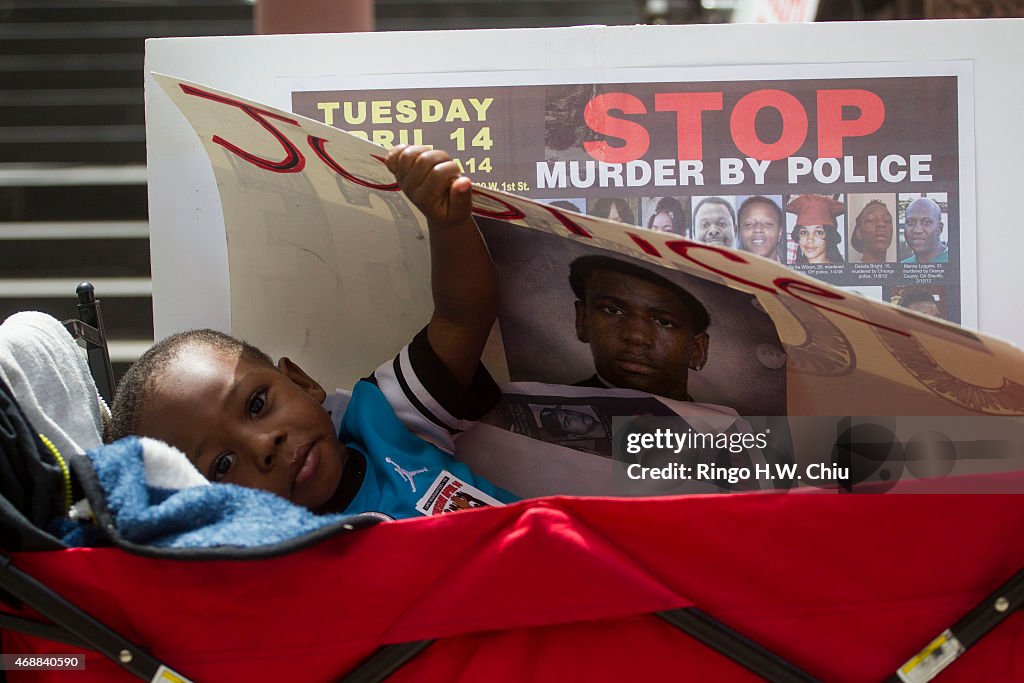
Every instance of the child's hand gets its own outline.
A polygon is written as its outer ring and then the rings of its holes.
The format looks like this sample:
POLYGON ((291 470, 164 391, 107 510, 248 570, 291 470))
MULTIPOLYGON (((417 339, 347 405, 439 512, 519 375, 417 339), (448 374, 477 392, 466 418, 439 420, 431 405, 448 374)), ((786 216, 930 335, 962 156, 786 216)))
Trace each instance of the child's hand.
POLYGON ((394 173, 399 185, 408 197, 426 217, 431 229, 457 226, 471 219, 471 181, 460 174, 458 167, 446 152, 422 146, 397 145, 388 152, 385 162, 389 170, 394 173))
POLYGON ((436 355, 457 383, 467 390, 472 384, 490 331, 495 320, 498 306, 497 283, 494 267, 471 212, 471 181, 460 174, 457 166, 445 152, 424 147, 399 145, 388 152, 385 163, 394 174, 402 190, 426 217, 430 231, 431 282, 434 310, 426 329, 428 342, 436 355))

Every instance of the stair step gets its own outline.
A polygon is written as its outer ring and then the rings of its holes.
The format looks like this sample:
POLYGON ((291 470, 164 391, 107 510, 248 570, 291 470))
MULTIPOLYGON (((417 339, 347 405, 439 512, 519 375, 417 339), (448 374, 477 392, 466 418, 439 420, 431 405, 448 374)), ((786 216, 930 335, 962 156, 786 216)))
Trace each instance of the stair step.
POLYGON ((101 2, 94 0, 87 2, 48 2, 35 0, 31 2, 6 2, 0 13, 0 21, 7 23, 81 22, 98 21, 151 20, 188 20, 202 22, 251 18, 252 4, 248 2, 219 3, 203 2, 101 2))
POLYGON ((121 68, 111 68, 80 71, 67 71, 58 69, 20 70, 0 71, 0 90, 9 89, 31 90, 83 88, 143 88, 143 69, 127 67, 121 68))
POLYGON ((90 103, 72 103, 66 102, 62 105, 46 105, 42 106, 33 104, 11 105, 0 104, 0 126, 37 126, 42 127, 76 125, 144 125, 144 105, 140 91, 138 101, 126 104, 90 103))
MULTIPOLYGON (((60 40, 60 50, 75 54, 98 53, 111 53, 120 54, 132 52, 144 52, 144 43, 145 37, 136 36, 128 37, 107 37, 102 39, 72 36, 60 40)), ((32 39, 28 40, 0 40, 0 54, 45 54, 52 53, 54 49, 54 42, 50 39, 32 39)))
POLYGON ((0 279, 0 299, 18 297, 35 298, 66 297, 68 291, 74 293, 78 284, 87 280, 93 283, 98 296, 102 292, 104 297, 132 297, 136 298, 152 296, 152 283, 149 278, 129 277, 93 278, 86 274, 82 277, 0 279))
MULTIPOLYGON (((178 20, 124 20, 69 22, 42 22, 0 23, 0 39, 21 42, 40 40, 90 39, 172 37, 251 34, 253 30, 251 19, 242 18, 204 21, 178 20)), ((61 44, 60 48, 63 52, 67 48, 61 44)))
POLYGON ((145 128, 144 124, 133 125, 56 126, 10 126, 0 127, 0 146, 12 143, 39 143, 120 142, 145 142, 145 128))
POLYGON ((132 141, 88 142, 60 142, 54 143, 32 142, 13 142, 0 145, 0 157, 13 162, 24 162, 101 163, 119 164, 144 162, 146 158, 146 149, 144 140, 132 141))
POLYGON ((134 239, 149 239, 149 226, 147 221, 68 221, 66 222, 0 222, 0 240, 59 240, 134 239))
POLYGON ((6 278, 54 278, 71 277, 87 279, 104 278, 137 278, 150 276, 150 255, 148 238, 136 239, 81 239, 56 241, 51 239, 29 239, 7 240, 0 242, 0 270, 6 278))
MULTIPOLYGON (((76 186, 84 185, 95 186, 145 185, 147 181, 147 170, 144 164, 108 166, 78 165, 74 166, 35 164, 0 164, 0 187, 44 186, 63 185, 76 186)), ((146 189, 142 187, 143 195, 146 189)))
MULTIPOLYGON (((151 337, 153 332, 152 300, 147 296, 118 296, 108 293, 97 287, 96 293, 101 302, 105 325, 109 339, 145 339, 151 337)), ((26 310, 41 311, 63 320, 77 317, 77 298, 74 291, 78 283, 63 279, 62 284, 70 284, 72 289, 46 295, 0 296, 0 322, 15 312, 26 310)))
POLYGON ((144 102, 144 92, 141 87, 129 88, 80 88, 13 90, 0 90, 0 107, 51 107, 117 105, 133 105, 144 102))
POLYGON ((37 185, 0 187, 0 222, 51 222, 82 221, 132 220, 145 221, 148 215, 146 186, 129 184, 109 185, 37 185))
POLYGON ((143 69, 144 55, 137 52, 120 53, 106 52, 99 54, 91 53, 85 54, 65 53, 0 55, 0 71, 69 71, 143 69))

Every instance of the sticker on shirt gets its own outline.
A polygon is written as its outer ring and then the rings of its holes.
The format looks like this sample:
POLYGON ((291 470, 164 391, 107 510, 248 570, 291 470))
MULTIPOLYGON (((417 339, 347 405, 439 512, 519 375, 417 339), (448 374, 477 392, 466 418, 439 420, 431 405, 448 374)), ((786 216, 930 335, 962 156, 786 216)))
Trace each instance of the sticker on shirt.
POLYGON ((443 470, 437 477, 428 489, 426 494, 417 502, 416 508, 421 514, 432 516, 461 510, 492 506, 503 506, 503 503, 472 485, 465 482, 449 472, 443 470))

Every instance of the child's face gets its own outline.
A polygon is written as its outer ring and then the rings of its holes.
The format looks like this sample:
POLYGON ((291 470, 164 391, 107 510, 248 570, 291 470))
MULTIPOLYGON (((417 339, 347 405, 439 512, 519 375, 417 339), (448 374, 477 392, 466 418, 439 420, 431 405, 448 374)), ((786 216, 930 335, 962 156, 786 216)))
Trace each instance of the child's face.
POLYGON ((337 438, 330 417, 321 405, 325 395, 323 389, 292 362, 282 358, 277 368, 256 359, 197 345, 183 349, 154 381, 155 388, 147 396, 140 414, 138 433, 165 441, 183 451, 207 479, 270 491, 312 510, 326 504, 338 488, 348 451, 337 438))

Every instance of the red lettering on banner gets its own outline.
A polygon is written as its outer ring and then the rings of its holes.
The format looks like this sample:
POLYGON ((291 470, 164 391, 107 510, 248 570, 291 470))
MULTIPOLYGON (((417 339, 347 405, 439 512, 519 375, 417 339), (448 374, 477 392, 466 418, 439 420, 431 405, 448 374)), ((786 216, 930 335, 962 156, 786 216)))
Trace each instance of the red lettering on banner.
POLYGON ((856 137, 869 135, 879 130, 885 119, 885 105, 878 95, 869 91, 857 89, 844 90, 820 90, 817 94, 818 126, 818 156, 822 158, 843 158, 843 140, 847 137, 856 137), (857 119, 843 119, 843 107, 855 107, 861 112, 857 119))
MULTIPOLYGON (((814 295, 833 300, 846 300, 847 296, 824 289, 813 284, 789 278, 776 278, 773 282, 781 291, 805 303, 867 325, 887 330, 906 337, 913 336, 907 332, 870 321, 824 305, 819 302, 803 297, 801 293, 814 295)), ((669 240, 664 245, 680 256, 704 269, 715 273, 735 282, 773 294, 778 295, 778 290, 737 276, 709 265, 693 257, 689 252, 696 249, 703 249, 715 252, 729 260, 737 263, 750 264, 747 260, 733 252, 709 245, 683 240, 669 240)), ((643 249, 642 239, 628 233, 643 249)))
POLYGON ((473 213, 481 216, 503 220, 517 220, 524 219, 525 215, 520 209, 500 198, 483 191, 474 185, 473 192, 493 201, 505 207, 505 211, 493 211, 479 207, 474 204, 472 208, 473 213))
POLYGON ((808 129, 808 120, 803 105, 793 95, 783 91, 766 89, 752 92, 741 98, 734 108, 730 120, 730 129, 733 140, 739 150, 747 156, 755 159, 772 161, 785 158, 797 152, 806 140, 808 129), (756 118, 759 112, 766 107, 772 107, 780 113, 782 121, 782 132, 778 140, 772 143, 767 143, 761 140, 756 131, 756 118))
POLYGON ((847 296, 830 291, 809 283, 787 278, 775 278, 774 284, 791 296, 805 303, 861 323, 887 330, 906 337, 911 337, 910 333, 867 320, 833 308, 826 306, 821 303, 803 297, 793 291, 809 294, 832 300, 845 300, 847 296))
POLYGON ((576 235, 587 238, 593 238, 591 234, 567 215, 555 208, 542 203, 541 207, 553 215, 567 230, 576 235))
POLYGON ((279 120, 292 125, 299 126, 298 121, 226 97, 207 92, 179 82, 180 87, 186 94, 203 98, 239 108, 271 134, 285 148, 286 154, 284 160, 278 161, 263 158, 242 149, 217 135, 212 136, 212 141, 258 167, 278 173, 298 173, 304 168, 305 158, 286 136, 269 121, 267 117, 279 120))
MULTIPOLYGON (((314 152, 325 164, 335 172, 350 181, 367 188, 385 191, 398 191, 400 188, 397 182, 391 183, 375 183, 358 177, 348 171, 339 165, 328 153, 325 148, 326 139, 320 138, 309 134, 307 141, 314 152)), ((384 162, 381 158, 374 155, 373 157, 379 161, 384 162)))
MULTIPOLYGON (((789 278, 776 278, 773 282, 781 291, 803 302, 852 320, 908 337, 913 336, 907 332, 861 318, 804 297, 799 294, 810 294, 833 300, 845 300, 847 296, 824 289, 813 284, 789 278)), ((715 273, 735 282, 773 294, 778 295, 778 290, 737 276, 709 265, 693 257, 689 252, 696 249, 710 250, 736 263, 749 264, 747 260, 733 252, 709 245, 683 240, 669 240, 664 245, 680 256, 704 269, 715 273)), ((643 239, 630 235, 643 249, 643 239)))
POLYGON ((697 93, 658 93, 655 97, 655 109, 659 112, 676 112, 677 142, 677 160, 703 160, 702 133, 702 116, 705 111, 723 110, 723 94, 719 92, 699 92, 697 93))
POLYGON ((738 263, 749 264, 747 260, 735 253, 711 245, 683 240, 671 240, 664 243, 667 247, 687 260, 705 269, 742 284, 773 294, 777 294, 775 289, 734 275, 722 270, 713 267, 691 256, 689 251, 700 249, 709 250, 718 254, 730 261, 738 263))
MULTIPOLYGON (((736 282, 778 296, 779 290, 805 303, 867 325, 890 331, 905 337, 913 337, 910 333, 855 316, 840 310, 826 306, 819 302, 806 298, 800 294, 809 294, 833 300, 847 300, 846 296, 817 286, 813 284, 789 278, 776 278, 773 283, 778 289, 745 279, 719 269, 699 260, 689 253, 693 250, 700 249, 712 251, 727 259, 736 263, 749 264, 747 260, 733 252, 709 245, 683 240, 669 240, 664 245, 678 255, 704 269, 736 282)), ((651 255, 658 255, 655 248, 643 239, 626 232, 646 252, 645 243, 655 252, 651 255)))
POLYGON ((655 247, 650 242, 630 232, 629 231, 628 235, 646 254, 661 258, 661 255, 655 247))
MULTIPOLYGON (((885 104, 876 93, 861 89, 828 89, 816 91, 816 108, 812 118, 804 104, 793 94, 779 89, 753 90, 740 98, 728 114, 731 137, 738 151, 751 158, 770 161, 784 159, 798 152, 808 140, 811 120, 816 121, 817 153, 818 158, 840 158, 844 156, 844 140, 876 133, 885 121, 885 104), (756 118, 766 108, 775 109, 781 117, 782 127, 778 140, 765 142, 757 133, 756 118), (846 108, 858 111, 856 118, 843 118, 846 108)), ((674 113, 676 118, 676 155, 679 160, 703 160, 703 123, 705 113, 723 111, 724 92, 667 92, 654 94, 654 112, 649 112, 641 99, 628 93, 612 92, 594 96, 584 108, 584 121, 594 133, 621 140, 624 144, 614 147, 604 141, 586 141, 582 146, 595 160, 618 165, 639 159, 649 152, 651 140, 646 120, 653 113, 674 113), (613 116, 612 112, 633 116, 629 119, 613 116)))
POLYGON ((584 142, 584 148, 594 159, 608 163, 623 163, 638 159, 646 153, 650 145, 649 133, 643 125, 635 122, 610 116, 608 111, 617 110, 625 114, 646 114, 646 109, 641 100, 632 95, 624 93, 607 93, 596 96, 589 101, 584 109, 584 121, 594 132, 623 140, 625 144, 620 147, 613 147, 604 141, 596 142, 590 141, 584 142))

